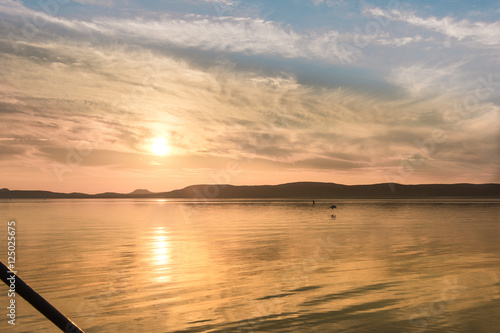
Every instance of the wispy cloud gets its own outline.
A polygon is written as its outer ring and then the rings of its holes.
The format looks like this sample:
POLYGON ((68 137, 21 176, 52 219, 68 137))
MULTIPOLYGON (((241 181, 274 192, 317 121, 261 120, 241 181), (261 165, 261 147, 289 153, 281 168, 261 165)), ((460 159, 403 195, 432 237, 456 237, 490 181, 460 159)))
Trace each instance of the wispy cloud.
MULTIPOLYGON (((163 176, 167 181, 210 182, 209 172, 223 167, 229 161, 238 162, 246 176, 240 182, 259 181, 256 175, 272 174, 290 180, 299 173, 319 181, 327 172, 333 181, 360 182, 386 182, 384 171, 399 168, 401 159, 411 158, 423 149, 418 145, 431 137, 434 130, 445 130, 448 139, 431 153, 425 151, 426 163, 406 182, 422 182, 448 170, 450 177, 472 172, 482 165, 486 166, 475 179, 492 179, 498 157, 498 121, 498 77, 494 75, 490 95, 481 101, 480 108, 455 122, 446 119, 446 114, 470 92, 474 93, 482 68, 493 68, 496 24, 488 24, 495 31, 483 34, 476 23, 432 18, 425 19, 403 12, 390 12, 394 22, 370 37, 370 44, 364 48, 344 48, 342 42, 353 44, 362 32, 337 30, 331 26, 316 30, 298 29, 291 25, 265 19, 157 13, 124 18, 95 16, 77 19, 33 11, 14 1, 0 0, 2 34, 0 38, 0 167, 11 172, 16 171, 18 182, 34 173, 57 180, 52 167, 53 163, 65 165, 73 152, 91 150, 65 175, 74 180, 116 173, 116 177, 163 176), (482 44, 482 49, 452 45, 449 58, 434 54, 442 40, 439 35, 482 44), (150 141, 157 136, 166 137, 172 149, 168 158, 153 157, 149 152, 150 141), (33 17, 39 17, 41 22, 31 34, 23 34, 26 22, 34 22, 33 17), (314 83, 299 79, 299 72, 310 71, 314 67, 314 83), (454 161, 460 161, 460 172, 449 169, 454 161), (369 91, 360 83, 376 80, 369 91), (321 79, 329 80, 335 84, 322 84, 321 79), (481 57, 485 62, 471 64, 481 57), (186 181, 186 174, 197 175, 186 181)), ((388 14, 380 10, 369 9, 372 18, 388 14)))
POLYGON ((326 5, 330 7, 343 8, 348 7, 352 5, 353 4, 346 0, 311 0, 312 2, 315 6, 326 5))
POLYGON ((423 28, 430 31, 438 32, 446 36, 454 38, 459 41, 468 40, 477 42, 491 46, 500 44, 500 22, 496 22, 492 23, 479 21, 475 22, 465 19, 460 21, 448 16, 440 18, 434 16, 426 17, 421 17, 412 12, 402 11, 399 10, 385 11, 379 8, 366 8, 364 12, 370 15, 387 18, 393 20, 404 22, 410 25, 423 28))
MULTIPOLYGON (((82 38, 91 34, 97 34, 107 38, 122 38, 128 42, 141 45, 145 47, 178 48, 205 50, 209 51, 258 55, 278 56, 286 58, 294 58, 315 59, 333 63, 349 63, 360 56, 359 52, 344 48, 340 44, 342 36, 336 31, 331 31, 320 34, 312 33, 297 33, 290 27, 284 27, 278 23, 261 19, 226 17, 191 17, 177 18, 166 15, 160 19, 135 19, 95 18, 90 21, 70 20, 31 10, 8 0, 0 9, 10 16, 31 18, 35 15, 43 19, 43 26, 35 27, 35 32, 31 33, 39 38, 46 37, 50 29, 45 29, 48 24, 55 25, 72 33, 78 33, 82 38)), ((29 38, 18 34, 18 41, 24 41, 29 38)), ((18 25, 27 21, 17 21, 18 25)))
POLYGON ((100 6, 107 7, 112 7, 115 3, 115 1, 113 0, 73 0, 71 1, 85 5, 89 5, 87 4, 100 6))
POLYGON ((35 59, 16 60, 15 71, 4 71, 5 78, 19 82, 13 86, 17 90, 10 93, 11 98, 25 100, 25 106, 8 105, 18 111, 4 123, 19 122, 23 126, 3 128, 3 133, 10 137, 30 132, 29 128, 39 126, 38 136, 48 139, 50 145, 62 148, 82 140, 92 141, 84 136, 95 129, 102 129, 103 138, 98 148, 124 152, 147 153, 147 139, 165 133, 178 154, 194 154, 232 158, 247 158, 255 156, 264 160, 293 163, 332 153, 352 155, 355 151, 373 157, 382 152, 375 145, 384 150, 385 142, 369 142, 383 133, 382 123, 405 119, 409 113, 389 116, 395 106, 385 101, 348 90, 325 90, 301 85, 291 76, 270 76, 248 72, 233 72, 230 64, 199 70, 184 62, 138 50, 87 48, 85 54, 75 45, 46 46, 46 52, 56 52, 61 59, 71 59, 57 70, 49 63, 35 59), (380 115, 365 109, 367 105, 380 110, 380 115), (148 63, 157 65, 150 72, 143 66, 148 63), (29 72, 38 74, 26 79, 29 72), (45 85, 36 84, 43 78, 45 85), (41 110, 33 114, 30 109, 41 110), (66 97, 61 99, 63 90, 66 97))
POLYGON ((418 34, 414 36, 400 37, 393 37, 386 33, 387 34, 382 34, 376 38, 374 43, 377 45, 388 46, 393 46, 398 47, 407 45, 413 43, 426 42, 431 41, 433 40, 429 38, 425 39, 421 36, 418 34))
POLYGON ((500 23, 498 22, 493 23, 479 22, 471 22, 468 20, 457 21, 449 17, 445 17, 441 19, 435 17, 423 18, 417 16, 413 14, 397 13, 396 17, 401 20, 407 22, 412 25, 419 26, 430 30, 434 30, 448 36, 461 40, 469 38, 475 41, 477 41, 486 45, 500 45, 500 23))
POLYGON ((392 71, 389 79, 395 84, 403 88, 414 98, 426 98, 439 96, 449 98, 452 96, 456 98, 468 88, 470 89, 470 85, 469 78, 466 78, 466 74, 462 72, 461 67, 465 64, 464 60, 460 62, 450 63, 441 62, 436 64, 415 64, 407 66, 395 67, 392 71))

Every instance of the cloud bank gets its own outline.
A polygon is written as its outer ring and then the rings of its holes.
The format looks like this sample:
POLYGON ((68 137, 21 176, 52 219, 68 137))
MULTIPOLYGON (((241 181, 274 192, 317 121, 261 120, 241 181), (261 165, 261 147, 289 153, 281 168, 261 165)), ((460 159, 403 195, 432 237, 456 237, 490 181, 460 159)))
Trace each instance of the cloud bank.
MULTIPOLYGON (((135 18, 105 17, 74 18, 38 12, 13 1, 0 1, 3 34, 0 40, 0 119, 0 167, 12 176, 7 187, 38 188, 95 192, 101 190, 127 190, 142 186, 154 190, 167 190, 195 183, 211 183, 221 171, 236 163, 238 172, 233 172, 227 181, 236 184, 276 183, 299 180, 329 181, 354 184, 393 181, 408 183, 433 182, 498 182, 500 76, 494 72, 492 56, 497 48, 498 25, 431 17, 426 19, 400 11, 390 13, 392 22, 378 33, 368 36, 362 30, 347 32, 335 29, 300 32, 287 24, 262 19, 150 13, 135 18), (301 81, 297 75, 313 63, 325 69, 325 75, 335 75, 335 85, 301 81), (166 136, 172 153, 164 157, 153 156, 149 148, 152 138, 166 136), (362 85, 344 84, 353 77, 342 77, 343 73, 357 73, 359 82, 376 77, 375 82, 386 82, 387 86, 366 90, 362 85), (447 45, 434 32, 465 42, 481 43, 482 48, 475 49, 465 44, 447 45), (451 54, 446 60, 432 56, 435 51, 451 54), (355 43, 361 36, 370 41, 363 48, 355 43), (26 22, 43 22, 29 30, 26 22), (412 53, 421 48, 416 61, 412 53), (110 176, 113 185, 106 185, 110 176)), ((370 20, 388 13, 376 7, 362 11, 370 20)))

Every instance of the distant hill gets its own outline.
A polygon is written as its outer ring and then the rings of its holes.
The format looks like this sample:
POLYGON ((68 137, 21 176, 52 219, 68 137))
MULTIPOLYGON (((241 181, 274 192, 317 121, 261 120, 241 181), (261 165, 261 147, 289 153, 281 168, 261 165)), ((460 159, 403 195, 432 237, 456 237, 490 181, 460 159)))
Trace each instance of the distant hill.
POLYGON ((500 198, 500 184, 436 184, 406 185, 391 183, 387 183, 367 185, 346 185, 331 183, 307 182, 298 182, 278 185, 239 186, 214 184, 200 185, 193 185, 182 189, 166 192, 154 193, 144 189, 139 189, 127 194, 109 192, 92 195, 81 193, 61 193, 46 191, 25 191, 0 189, 0 199, 25 199, 102 198, 178 198, 197 199, 252 198, 295 198, 299 199, 354 198, 425 198, 448 197, 477 197, 500 198))
POLYGON ((153 194, 153 192, 148 191, 150 190, 144 189, 136 189, 136 190, 128 194, 133 195, 144 195, 153 194))
POLYGON ((221 185, 193 185, 180 190, 162 193, 165 198, 303 198, 307 199, 336 198, 409 198, 442 197, 500 197, 500 184, 438 184, 416 185, 386 184, 388 183, 368 185, 344 185, 332 183, 304 182, 275 185, 243 186, 221 185))

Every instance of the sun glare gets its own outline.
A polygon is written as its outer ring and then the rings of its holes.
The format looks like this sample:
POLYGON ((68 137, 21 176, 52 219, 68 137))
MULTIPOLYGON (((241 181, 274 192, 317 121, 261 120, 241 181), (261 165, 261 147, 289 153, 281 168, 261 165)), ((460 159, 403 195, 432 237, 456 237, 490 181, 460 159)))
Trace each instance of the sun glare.
POLYGON ((151 151, 156 155, 164 155, 168 153, 170 149, 167 145, 166 139, 162 137, 157 137, 159 138, 154 138, 151 147, 151 151))

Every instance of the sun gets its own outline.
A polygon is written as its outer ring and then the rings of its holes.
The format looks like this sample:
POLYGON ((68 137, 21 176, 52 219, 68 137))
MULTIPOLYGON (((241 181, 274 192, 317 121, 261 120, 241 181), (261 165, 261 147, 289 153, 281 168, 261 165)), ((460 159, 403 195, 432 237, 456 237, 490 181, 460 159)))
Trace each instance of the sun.
POLYGON ((162 156, 163 155, 167 154, 170 150, 171 149, 167 146, 167 142, 165 138, 161 137, 158 137, 153 139, 151 146, 151 151, 156 155, 162 156))

